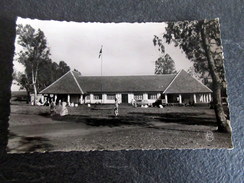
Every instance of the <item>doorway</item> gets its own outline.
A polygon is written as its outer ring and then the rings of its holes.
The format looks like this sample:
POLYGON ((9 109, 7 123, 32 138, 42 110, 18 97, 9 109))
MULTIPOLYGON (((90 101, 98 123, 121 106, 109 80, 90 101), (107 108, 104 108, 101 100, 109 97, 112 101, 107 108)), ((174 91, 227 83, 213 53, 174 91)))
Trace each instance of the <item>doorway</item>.
POLYGON ((128 94, 122 94, 122 103, 128 103, 128 94))

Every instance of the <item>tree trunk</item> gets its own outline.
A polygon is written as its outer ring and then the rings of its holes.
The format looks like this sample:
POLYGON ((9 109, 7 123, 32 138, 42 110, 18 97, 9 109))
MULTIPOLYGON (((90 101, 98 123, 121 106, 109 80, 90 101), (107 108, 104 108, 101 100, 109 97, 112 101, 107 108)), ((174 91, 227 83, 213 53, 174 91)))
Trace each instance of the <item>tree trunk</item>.
POLYGON ((37 92, 36 83, 33 83, 34 93, 34 103, 32 104, 36 105, 37 92))
POLYGON ((203 44, 205 51, 209 67, 210 73, 212 77, 213 81, 213 98, 215 113, 217 121, 218 129, 218 131, 223 132, 231 132, 231 129, 225 115, 222 103, 221 93, 222 83, 217 71, 216 68, 214 59, 210 50, 209 41, 207 37, 206 30, 206 26, 203 25, 202 32, 201 30, 201 35, 203 40, 203 44))
POLYGON ((36 99, 37 93, 36 84, 36 80, 33 68, 32 70, 32 81, 34 92, 34 98, 33 105, 36 105, 36 99))

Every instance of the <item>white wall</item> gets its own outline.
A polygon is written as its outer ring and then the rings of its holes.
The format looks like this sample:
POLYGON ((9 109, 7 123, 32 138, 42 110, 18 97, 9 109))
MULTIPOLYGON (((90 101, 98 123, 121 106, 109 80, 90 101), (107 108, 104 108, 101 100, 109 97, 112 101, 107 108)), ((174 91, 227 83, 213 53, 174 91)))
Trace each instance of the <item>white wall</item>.
POLYGON ((134 94, 133 93, 129 93, 128 96, 128 103, 132 104, 131 103, 132 99, 134 99, 134 94))
POLYGON ((147 93, 143 93, 143 100, 148 100, 148 94, 147 93))
MULTIPOLYGON (((98 103, 110 104, 114 104, 115 102, 115 100, 110 100, 107 98, 107 94, 102 94, 102 99, 98 99, 96 100, 94 99, 94 95, 92 94, 90 94, 90 99, 88 100, 86 95, 84 102, 85 103, 89 103, 93 104, 98 103)), ((150 104, 151 103, 153 103, 157 100, 155 99, 148 99, 148 93, 143 93, 143 100, 148 100, 150 104)), ((133 98, 134 100, 134 95, 135 94, 131 93, 126 94, 128 95, 128 102, 130 105, 133 98)), ((114 94, 116 95, 114 96, 118 98, 118 102, 121 103, 122 103, 122 94, 120 93, 116 93, 118 94, 114 94)), ((157 95, 160 96, 160 93, 157 95)))
POLYGON ((103 103, 108 104, 114 104, 115 102, 115 100, 113 99, 108 99, 108 98, 107 94, 103 94, 103 103))
POLYGON ((118 100, 118 103, 122 103, 122 94, 121 93, 117 93, 116 96, 118 100))

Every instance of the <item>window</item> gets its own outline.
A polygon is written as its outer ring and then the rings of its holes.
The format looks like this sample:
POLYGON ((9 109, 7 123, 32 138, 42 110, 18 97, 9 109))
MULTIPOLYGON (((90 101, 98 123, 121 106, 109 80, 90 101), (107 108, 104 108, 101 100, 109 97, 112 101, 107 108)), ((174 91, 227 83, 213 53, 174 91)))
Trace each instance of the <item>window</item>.
POLYGON ((115 95, 113 94, 108 94, 107 97, 108 100, 115 100, 115 95))
POLYGON ((149 94, 148 98, 151 99, 155 99, 156 101, 157 97, 157 94, 149 94))
POLYGON ((94 95, 94 99, 97 100, 102 99, 102 94, 96 94, 98 95, 94 95))
POLYGON ((142 100, 143 99, 143 95, 139 94, 140 95, 134 95, 134 99, 137 100, 142 100))
POLYGON ((90 95, 87 95, 86 98, 86 100, 90 100, 90 95))

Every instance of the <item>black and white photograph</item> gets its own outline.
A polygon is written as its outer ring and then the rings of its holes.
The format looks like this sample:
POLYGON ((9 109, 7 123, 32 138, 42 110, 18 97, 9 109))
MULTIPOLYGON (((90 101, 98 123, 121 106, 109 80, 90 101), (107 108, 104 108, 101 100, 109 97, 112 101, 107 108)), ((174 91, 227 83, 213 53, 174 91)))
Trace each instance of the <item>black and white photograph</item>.
POLYGON ((227 87, 224 66, 224 55, 221 40, 221 26, 218 19, 192 21, 129 23, 69 22, 48 20, 26 19, 18 17, 16 31, 13 81, 11 89, 11 114, 9 120, 9 132, 8 153, 19 153, 59 151, 129 150, 182 149, 199 149, 232 148, 230 115, 228 106, 227 87))

